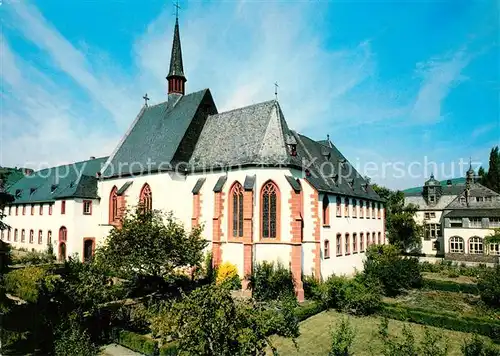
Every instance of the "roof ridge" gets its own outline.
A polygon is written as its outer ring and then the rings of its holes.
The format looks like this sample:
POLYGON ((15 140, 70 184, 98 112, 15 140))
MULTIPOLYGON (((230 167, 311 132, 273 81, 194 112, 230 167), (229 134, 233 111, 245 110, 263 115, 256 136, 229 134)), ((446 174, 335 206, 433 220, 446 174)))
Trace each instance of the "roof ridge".
POLYGON ((221 112, 213 115, 208 115, 211 116, 215 116, 223 114, 230 113, 236 111, 250 108, 256 106, 265 104, 276 101, 275 99, 271 99, 273 100, 269 100, 261 102, 260 102, 245 106, 237 108, 236 108, 226 111, 221 112))
POLYGON ((51 169, 54 169, 71 165, 83 163, 97 160, 102 159, 109 157, 110 156, 104 156, 100 157, 97 157, 93 159, 89 159, 65 164, 61 164, 56 166, 49 167, 35 171, 32 171, 34 172, 30 175, 34 175, 39 172, 51 169))

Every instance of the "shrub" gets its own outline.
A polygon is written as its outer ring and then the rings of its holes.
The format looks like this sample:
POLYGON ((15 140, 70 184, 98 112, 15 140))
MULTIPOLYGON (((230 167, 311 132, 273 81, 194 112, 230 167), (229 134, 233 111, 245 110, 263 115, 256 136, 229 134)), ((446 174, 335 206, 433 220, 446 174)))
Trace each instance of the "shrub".
POLYGON ((336 276, 332 275, 320 286, 321 294, 321 299, 324 304, 326 308, 330 308, 339 309, 341 308, 344 297, 345 286, 348 282, 347 278, 343 276, 336 276))
POLYGON ((423 286, 427 289, 431 290, 435 290, 448 292, 463 293, 478 295, 479 291, 477 285, 473 284, 465 283, 459 283, 452 281, 447 281, 432 279, 428 279, 424 278, 423 282, 423 286))
POLYGON ((351 327, 348 319, 344 317, 337 326, 332 332, 332 342, 329 354, 331 356, 348 356, 352 354, 350 350, 355 336, 355 330, 351 327))
POLYGON ((4 279, 5 283, 6 291, 28 302, 34 302, 38 299, 39 291, 42 282, 47 275, 47 270, 41 267, 29 266, 24 268, 20 268, 12 271, 7 274, 4 279))
POLYGON ((498 265, 493 269, 485 270, 482 272, 478 281, 478 287, 481 298, 485 303, 493 307, 500 307, 500 265, 498 265))
POLYGON ((256 265, 251 275, 247 277, 249 280, 248 288, 252 290, 253 297, 259 301, 275 300, 285 296, 294 295, 294 282, 292 274, 290 270, 284 267, 281 263, 265 262, 256 265))
POLYGON ((302 276, 303 287, 304 291, 304 295, 306 299, 311 300, 320 301, 321 299, 321 284, 315 277, 311 275, 312 276, 302 276))
POLYGON ((484 342, 477 334, 473 334, 471 338, 465 340, 461 347, 461 350, 464 356, 500 356, 500 351, 495 349, 495 347, 484 342))
POLYGON ((451 269, 450 271, 449 269, 447 276, 450 278, 455 278, 459 277, 459 274, 457 270, 455 269, 451 269))
POLYGON ((31 265, 44 264, 53 263, 56 259, 50 246, 46 251, 42 252, 32 251, 27 252, 21 255, 12 255, 12 262, 14 265, 18 264, 31 265))
POLYGON ((368 280, 361 275, 360 275, 344 284, 344 289, 340 303, 342 310, 356 315, 368 315, 374 313, 381 307, 382 291, 378 284, 368 280))
POLYGON ((443 334, 436 331, 431 331, 426 327, 424 331, 424 337, 421 343, 420 350, 420 355, 425 356, 446 356, 448 353, 448 342, 443 336, 443 334))
POLYGON ((95 356, 99 355, 99 347, 92 342, 87 332, 80 327, 76 322, 72 321, 69 324, 64 323, 63 329, 59 330, 57 339, 55 341, 54 346, 55 356, 61 356, 71 355, 78 356, 95 356))
POLYGON ((114 333, 114 340, 115 342, 132 350, 146 355, 151 356, 157 355, 158 351, 158 347, 157 342, 146 336, 142 335, 132 332, 124 330, 116 330, 114 333))
POLYGON ((241 283, 240 279, 238 275, 237 267, 229 262, 224 262, 217 268, 216 275, 216 285, 223 285, 233 290, 241 289, 241 283))
POLYGON ((398 294, 405 289, 419 287, 422 283, 422 277, 419 264, 418 259, 412 257, 406 258, 401 257, 397 248, 391 245, 378 245, 367 248, 366 258, 364 265, 364 272, 368 277, 376 279, 380 282, 386 295, 393 296, 398 294))
POLYGON ((320 302, 310 302, 312 303, 302 304, 295 308, 294 313, 299 322, 304 320, 325 310, 324 304, 320 302))
POLYGON ((419 356, 419 350, 416 344, 415 339, 413 334, 406 324, 403 326, 402 337, 397 337, 389 335, 388 328, 388 322, 387 318, 383 318, 379 326, 378 335, 382 342, 383 346, 382 355, 387 356, 401 355, 410 356, 419 356))

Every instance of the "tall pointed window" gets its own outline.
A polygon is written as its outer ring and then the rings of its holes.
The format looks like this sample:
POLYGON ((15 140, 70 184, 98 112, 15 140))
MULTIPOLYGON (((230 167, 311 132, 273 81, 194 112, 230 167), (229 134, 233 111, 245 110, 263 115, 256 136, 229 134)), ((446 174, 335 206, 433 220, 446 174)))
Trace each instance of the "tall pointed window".
POLYGON ((118 203, 117 188, 118 187, 114 186, 110 193, 109 210, 109 223, 111 224, 118 220, 118 203))
POLYGON ((66 242, 67 240, 67 229, 63 226, 62 226, 59 231, 59 242, 66 242))
POLYGON ((280 217, 279 208, 280 208, 279 203, 280 194, 277 186, 273 181, 269 181, 262 187, 261 198, 261 234, 262 238, 279 238, 279 221, 280 217))
POLYGON ((152 194, 150 186, 149 186, 146 182, 142 188, 140 195, 140 202, 146 211, 152 211, 152 194))
POLYGON ((231 233, 230 231, 230 236, 235 237, 243 237, 243 188, 239 182, 235 182, 231 188, 230 193, 229 213, 230 225, 231 233))
POLYGON ((323 206, 322 204, 323 212, 323 225, 325 226, 329 226, 330 224, 330 220, 329 222, 330 217, 329 200, 329 198, 327 194, 326 193, 323 197, 323 206))
POLYGON ((341 217, 341 199, 342 198, 338 197, 336 199, 336 215, 337 217, 341 217))

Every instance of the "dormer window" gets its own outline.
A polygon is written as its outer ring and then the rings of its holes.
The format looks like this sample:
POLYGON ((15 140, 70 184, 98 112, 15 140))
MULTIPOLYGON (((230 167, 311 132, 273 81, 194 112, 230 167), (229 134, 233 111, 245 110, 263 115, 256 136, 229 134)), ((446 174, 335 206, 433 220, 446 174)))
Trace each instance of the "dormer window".
POLYGON ((451 186, 452 185, 452 181, 451 180, 447 180, 447 186, 451 186))
POLYGON ((36 190, 36 188, 30 188, 30 195, 33 195, 36 190))
POLYGON ((434 195, 430 195, 429 198, 429 202, 434 203, 435 201, 435 196, 434 195))
POLYGON ((51 187, 51 193, 52 193, 57 189, 58 185, 54 184, 52 184, 51 187))
POLYGON ((297 150, 296 152, 297 145, 295 144, 289 144, 290 154, 292 156, 297 156, 297 150))
POLYGON ((332 177, 332 179, 334 183, 335 184, 337 185, 338 184, 339 176, 340 175, 336 174, 332 177))
POLYGON ((364 183, 362 186, 363 191, 367 192, 368 184, 369 183, 364 183))
POLYGON ((17 189, 15 192, 15 196, 16 198, 20 198, 21 196, 22 191, 21 189, 17 189))
POLYGON ((309 169, 306 169, 305 171, 306 177, 310 177, 311 175, 311 173, 309 169))
POLYGON ((467 204, 466 203, 466 198, 462 196, 460 199, 460 203, 463 205, 467 204))
POLYGON ((353 189, 354 183, 354 179, 348 179, 347 182, 350 188, 353 189))
POLYGON ((70 183, 69 187, 72 188, 74 187, 74 182, 73 181, 71 182, 70 183))

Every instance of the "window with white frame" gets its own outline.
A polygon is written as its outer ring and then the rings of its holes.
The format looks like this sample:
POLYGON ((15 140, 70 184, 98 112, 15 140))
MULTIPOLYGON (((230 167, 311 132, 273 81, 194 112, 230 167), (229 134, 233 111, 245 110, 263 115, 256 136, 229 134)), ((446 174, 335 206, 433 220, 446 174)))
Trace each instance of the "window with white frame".
POLYGON ((429 218, 430 220, 430 213, 424 213, 424 219, 428 220, 429 218))
POLYGON ((462 227, 463 225, 462 218, 450 218, 450 227, 462 227))
POLYGON ((471 237, 469 240, 469 253, 472 254, 483 254, 484 251, 483 246, 483 239, 479 237, 475 236, 477 237, 471 237))
POLYGON ((497 218, 489 218, 489 227, 500 227, 500 218, 496 217, 497 218))
POLYGON ((425 232, 424 239, 427 240, 434 239, 440 237, 441 235, 441 226, 440 224, 432 223, 430 224, 426 224, 424 230, 425 228, 425 232))
POLYGON ((489 245, 489 254, 491 255, 495 255, 500 256, 500 244, 498 243, 493 243, 489 245))
POLYGON ((430 218, 435 218, 436 216, 435 212, 430 212, 430 218))
POLYGON ((455 236, 450 238, 450 253, 464 253, 464 241, 461 237, 455 236))
POLYGON ((474 227, 481 228, 482 226, 482 219, 480 218, 469 218, 469 227, 474 227))

